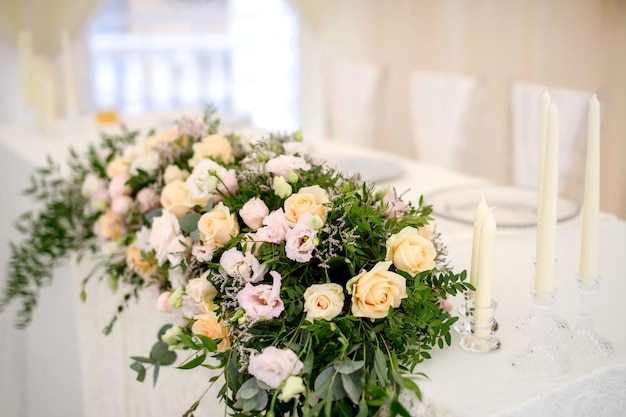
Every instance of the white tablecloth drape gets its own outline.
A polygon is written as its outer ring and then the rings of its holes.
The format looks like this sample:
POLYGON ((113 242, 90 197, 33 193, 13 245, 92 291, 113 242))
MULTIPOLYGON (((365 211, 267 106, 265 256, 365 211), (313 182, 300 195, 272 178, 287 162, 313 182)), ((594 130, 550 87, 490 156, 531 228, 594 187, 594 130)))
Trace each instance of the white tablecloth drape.
MULTIPOLYGON (((155 310, 155 295, 146 293, 121 316, 110 336, 103 336, 102 329, 112 316, 120 295, 112 294, 105 283, 94 281, 87 286, 87 303, 80 303, 78 296, 82 279, 89 270, 90 261, 56 271, 54 284, 44 290, 31 327, 24 331, 13 330, 9 314, 0 315, 3 336, 0 341, 0 403, 10 416, 119 417, 180 416, 204 391, 212 374, 201 370, 185 371, 163 367, 156 387, 152 387, 150 371, 144 383, 135 382, 135 373, 129 367, 133 355, 147 355, 159 329, 168 318, 155 310)), ((452 347, 432 352, 433 357, 418 368, 431 379, 417 379, 426 401, 407 400, 415 415, 463 417, 574 416, 603 416, 626 415, 626 400, 623 388, 626 377, 626 328, 622 325, 620 305, 626 289, 622 268, 626 238, 626 222, 605 215, 600 228, 600 272, 603 278, 597 303, 596 326, 600 333, 612 339, 616 352, 610 357, 593 361, 574 361, 572 369, 562 377, 544 378, 526 376, 511 368, 510 359, 515 351, 526 346, 529 339, 513 330, 513 320, 529 311, 536 229, 500 229, 497 233, 493 296, 500 306, 496 312, 502 349, 492 354, 470 354, 459 347, 460 336, 453 334, 452 347)), ((403 176, 387 180, 401 192, 410 188, 406 197, 416 201, 419 196, 444 187, 482 183, 487 181, 383 153, 312 141, 310 145, 313 152, 337 157, 358 155, 371 161, 376 158, 396 164, 403 176)), ((580 240, 580 220, 576 219, 558 225, 556 286, 560 289, 555 311, 573 324, 575 318, 574 275, 578 267, 580 240)), ((434 222, 448 246, 450 260, 457 270, 469 269, 471 249, 471 226, 438 219, 434 222)), ((2 162, 14 162, 3 173, 2 190, 12 196, 19 182, 6 178, 20 178, 44 157, 25 154, 26 145, 12 146, 0 128, 2 162)), ((226 409, 215 400, 218 384, 206 394, 196 416, 221 416, 226 409)), ((10 230, 9 223, 23 207, 2 198, 2 237, 10 230)), ((0 255, 4 264, 8 253, 2 249, 0 255)), ((459 300, 454 299, 455 310, 459 300)))

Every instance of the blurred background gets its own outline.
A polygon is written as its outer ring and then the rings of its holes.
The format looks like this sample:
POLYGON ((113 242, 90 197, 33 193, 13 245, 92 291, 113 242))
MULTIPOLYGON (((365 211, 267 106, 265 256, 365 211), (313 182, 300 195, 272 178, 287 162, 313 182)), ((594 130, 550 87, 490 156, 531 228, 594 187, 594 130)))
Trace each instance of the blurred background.
POLYGON ((626 92, 626 0, 494 0, 472 1, 446 0, 254 0, 0 0, 0 124, 36 125, 43 133, 53 131, 57 122, 74 118, 93 118, 97 111, 115 111, 121 118, 173 110, 202 110, 207 103, 214 103, 221 113, 266 130, 293 130, 301 128, 312 138, 320 137, 351 142, 455 169, 506 184, 537 185, 538 119, 539 92, 546 87, 559 108, 561 119, 561 194, 580 202, 588 99, 597 93, 602 107, 602 173, 601 208, 626 219, 626 92))

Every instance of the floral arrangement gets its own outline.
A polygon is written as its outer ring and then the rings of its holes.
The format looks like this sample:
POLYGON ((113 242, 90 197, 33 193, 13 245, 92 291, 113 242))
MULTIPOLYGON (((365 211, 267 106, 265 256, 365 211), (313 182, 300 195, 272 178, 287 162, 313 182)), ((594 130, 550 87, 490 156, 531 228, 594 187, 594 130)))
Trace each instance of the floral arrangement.
MULTIPOLYGON (((234 416, 374 416, 383 405, 394 415, 409 415, 397 397, 403 388, 420 393, 413 378, 417 364, 430 357, 429 350, 451 344, 450 328, 456 319, 450 315, 447 297, 466 290, 465 273, 456 274, 449 267, 440 237, 429 228, 431 207, 404 201, 393 189, 378 190, 371 184, 337 170, 301 152, 300 135, 269 135, 254 144, 235 134, 218 134, 219 121, 210 110, 202 120, 183 118, 176 127, 157 133, 151 132, 140 142, 138 132, 123 131, 119 136, 105 136, 82 157, 72 150, 69 162, 71 176, 62 176, 56 164, 39 170, 28 191, 44 205, 22 216, 16 226, 26 237, 20 245, 13 244, 7 285, 0 307, 18 298, 22 303, 18 326, 27 326, 40 289, 51 281, 51 267, 73 252, 99 257, 98 268, 90 277, 98 274, 124 296, 105 332, 111 332, 116 319, 132 298, 157 292, 156 308, 169 315, 171 323, 163 327, 150 355, 133 357, 130 365, 141 381, 152 367, 155 384, 160 366, 176 364, 181 370, 202 367, 219 370, 211 382, 224 384, 219 394, 234 416)), ((198 405, 197 401, 185 414, 190 415, 198 405)))

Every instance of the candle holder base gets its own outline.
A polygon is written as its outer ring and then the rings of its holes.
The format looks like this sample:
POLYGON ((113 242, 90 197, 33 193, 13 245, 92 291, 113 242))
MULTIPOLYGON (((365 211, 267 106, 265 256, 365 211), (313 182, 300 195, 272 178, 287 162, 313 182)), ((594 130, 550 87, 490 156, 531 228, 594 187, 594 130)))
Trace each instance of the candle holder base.
MULTIPOLYGON (((456 332, 462 335, 467 335, 472 333, 471 326, 472 321, 471 318, 474 308, 474 300, 470 297, 469 290, 464 295, 464 301, 458 306, 459 320, 454 324, 453 328, 456 332)), ((493 332, 497 332, 499 328, 499 324, 495 318, 492 318, 492 322, 493 320, 491 331, 493 332)))
POLYGON ((569 338, 569 326, 566 321, 553 314, 553 308, 557 290, 547 293, 540 293, 531 289, 532 302, 529 314, 523 323, 531 336, 531 340, 528 346, 515 354, 512 359, 512 366, 522 372, 537 376, 557 376, 565 373, 571 368, 571 362, 562 342, 569 338))
POLYGON ((501 342, 495 334, 498 328, 497 323, 494 318, 494 313, 497 308, 497 303, 492 300, 489 307, 478 308, 474 306, 474 300, 468 300, 468 315, 466 319, 467 333, 463 334, 459 345, 465 350, 474 353, 485 353, 497 351, 501 348, 501 342))
POLYGON ((597 359, 611 355, 614 350, 612 342, 599 334, 595 329, 592 317, 595 310, 595 299, 599 291, 600 277, 593 279, 587 279, 577 275, 577 286, 575 290, 575 295, 579 297, 578 312, 578 318, 567 344, 571 356, 576 358, 585 359, 597 359))

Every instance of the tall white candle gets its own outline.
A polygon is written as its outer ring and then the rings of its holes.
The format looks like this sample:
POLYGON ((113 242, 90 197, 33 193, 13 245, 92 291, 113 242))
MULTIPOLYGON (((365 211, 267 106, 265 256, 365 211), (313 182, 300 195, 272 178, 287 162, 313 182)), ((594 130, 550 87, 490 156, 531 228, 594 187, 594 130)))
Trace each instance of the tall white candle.
POLYGON ((598 278, 598 230, 599 208, 600 168, 600 104, 595 94, 589 101, 588 132, 586 155, 586 165, 585 169, 582 234, 581 248, 580 267, 579 275, 584 278, 598 278))
POLYGON ((483 326, 488 324, 489 318, 488 310, 484 309, 491 307, 493 279, 494 252, 495 248, 496 223, 492 213, 489 210, 483 219, 480 234, 480 250, 478 260, 478 276, 476 285, 475 300, 475 314, 474 318, 476 326, 483 326))
POLYGON ((18 35, 18 51, 20 63, 20 71, 22 86, 22 102, 25 107, 33 103, 32 81, 33 73, 33 54, 32 33, 27 29, 22 29, 18 35))
POLYGON ((64 29, 61 33, 61 47, 64 78, 64 93, 66 116, 68 117, 72 117, 76 110, 76 97, 74 81, 73 61, 69 33, 64 29))
MULTIPOLYGON (((539 167, 538 176, 539 174, 538 183, 538 207, 541 207, 541 198, 543 191, 543 184, 544 172, 546 145, 548 133, 548 120, 551 101, 551 97, 548 91, 544 89, 542 92, 540 99, 540 121, 539 144, 539 167)), ((538 210, 538 218, 541 214, 539 208, 538 210)))
POLYGON ((543 187, 537 227, 536 266, 534 288, 538 293, 548 293, 554 291, 554 280, 556 256, 556 236, 559 164, 558 163, 558 151, 559 133, 558 108, 552 103, 550 107, 543 179, 543 187))
POLYGON ((482 221, 488 212, 488 206, 483 196, 475 209, 473 227, 473 237, 471 261, 470 272, 470 284, 476 287, 476 281, 478 274, 477 270, 478 268, 478 258, 480 250, 480 237, 482 221))

